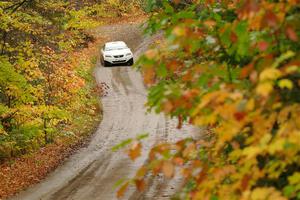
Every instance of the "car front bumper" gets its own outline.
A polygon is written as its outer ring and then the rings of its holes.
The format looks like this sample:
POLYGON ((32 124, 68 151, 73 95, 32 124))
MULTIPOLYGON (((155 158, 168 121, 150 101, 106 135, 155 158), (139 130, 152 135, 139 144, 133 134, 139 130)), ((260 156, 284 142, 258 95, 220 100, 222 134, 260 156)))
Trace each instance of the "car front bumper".
POLYGON ((126 56, 117 58, 113 57, 104 57, 104 61, 107 62, 111 63, 111 64, 126 63, 132 59, 133 59, 133 56, 126 56))

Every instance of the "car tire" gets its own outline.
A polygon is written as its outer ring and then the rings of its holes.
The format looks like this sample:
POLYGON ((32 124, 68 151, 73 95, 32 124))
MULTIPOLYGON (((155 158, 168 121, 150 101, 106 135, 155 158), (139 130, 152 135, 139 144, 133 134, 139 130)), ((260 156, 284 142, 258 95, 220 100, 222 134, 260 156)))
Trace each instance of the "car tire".
POLYGON ((108 62, 106 60, 105 62, 104 60, 103 65, 104 67, 108 67, 112 65, 108 62))
POLYGON ((132 57, 128 62, 128 65, 131 66, 134 64, 134 61, 132 57))

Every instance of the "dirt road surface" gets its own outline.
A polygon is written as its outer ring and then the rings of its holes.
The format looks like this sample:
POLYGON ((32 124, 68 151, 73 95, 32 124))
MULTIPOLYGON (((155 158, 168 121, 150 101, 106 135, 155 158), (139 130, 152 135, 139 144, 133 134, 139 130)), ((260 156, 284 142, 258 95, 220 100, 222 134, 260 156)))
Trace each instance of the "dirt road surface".
MULTIPOLYGON (((104 67, 98 64, 95 71, 95 76, 99 85, 104 83, 108 85, 107 94, 102 100, 104 111, 104 118, 98 129, 91 139, 90 143, 68 159, 63 165, 58 168, 43 181, 12 198, 14 200, 112 200, 116 199, 116 191, 113 186, 120 178, 133 177, 138 167, 142 165, 146 161, 149 150, 153 144, 165 141, 175 141, 197 131, 193 127, 185 126, 180 130, 176 129, 177 121, 168 119, 161 114, 147 113, 144 105, 146 101, 147 95, 140 73, 131 68, 126 66, 104 67), (126 139, 135 137, 140 134, 146 132, 151 135, 144 142, 142 156, 134 162, 130 161, 127 155, 122 151, 115 153, 110 149, 115 145, 126 139)), ((140 25, 133 23, 134 24, 104 26, 96 30, 94 34, 100 34, 108 40, 123 40, 131 47, 135 55, 136 60, 143 51, 147 50, 147 46, 153 42, 153 38, 146 38, 142 36, 140 25)), ((129 188, 123 199, 136 200, 152 200, 169 199, 181 186, 181 180, 179 176, 169 181, 160 175, 150 180, 146 190, 143 193, 137 192, 133 186, 129 188)))

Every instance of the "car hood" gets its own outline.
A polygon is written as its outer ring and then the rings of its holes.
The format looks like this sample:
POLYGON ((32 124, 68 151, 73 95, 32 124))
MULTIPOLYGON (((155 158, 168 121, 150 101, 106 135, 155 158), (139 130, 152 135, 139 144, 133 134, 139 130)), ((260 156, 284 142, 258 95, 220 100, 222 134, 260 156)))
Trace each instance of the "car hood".
POLYGON ((111 56, 118 55, 123 55, 128 53, 132 53, 130 49, 129 48, 127 49, 117 50, 105 51, 104 54, 107 55, 113 55, 111 56))

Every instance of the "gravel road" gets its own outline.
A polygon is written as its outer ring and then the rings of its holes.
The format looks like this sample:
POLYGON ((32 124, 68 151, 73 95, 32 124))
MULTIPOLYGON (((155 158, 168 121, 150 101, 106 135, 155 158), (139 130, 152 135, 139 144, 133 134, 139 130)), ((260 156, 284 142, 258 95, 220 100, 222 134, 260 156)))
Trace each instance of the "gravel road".
MULTIPOLYGON (((120 178, 132 177, 135 173, 138 167, 142 165, 147 159, 147 154, 153 144, 165 141, 175 141, 199 130, 189 126, 185 126, 180 130, 176 129, 177 121, 168 119, 162 114, 147 113, 144 105, 146 101, 147 95, 140 73, 129 67, 124 66, 106 67, 102 67, 99 62, 94 72, 98 84, 106 84, 108 87, 106 96, 102 97, 102 101, 104 109, 104 118, 88 145, 69 158, 63 165, 58 168, 40 183, 32 187, 12 198, 14 200, 112 200, 116 199, 116 192, 113 186, 120 178), (147 132, 151 134, 144 142, 142 156, 133 163, 125 153, 121 151, 116 153, 111 151, 111 148, 125 139, 132 138, 140 134, 147 132)), ((153 42, 153 38, 146 38, 142 36, 142 32, 139 24, 134 23, 123 25, 103 26, 95 30, 95 34, 99 34, 109 40, 123 40, 131 47, 135 55, 135 59, 153 42)), ((179 176, 169 181, 160 175, 150 180, 145 192, 141 193, 136 191, 134 187, 130 187, 128 191, 123 199, 138 200, 152 200, 169 199, 171 195, 175 193, 181 185, 181 180, 179 176)))

